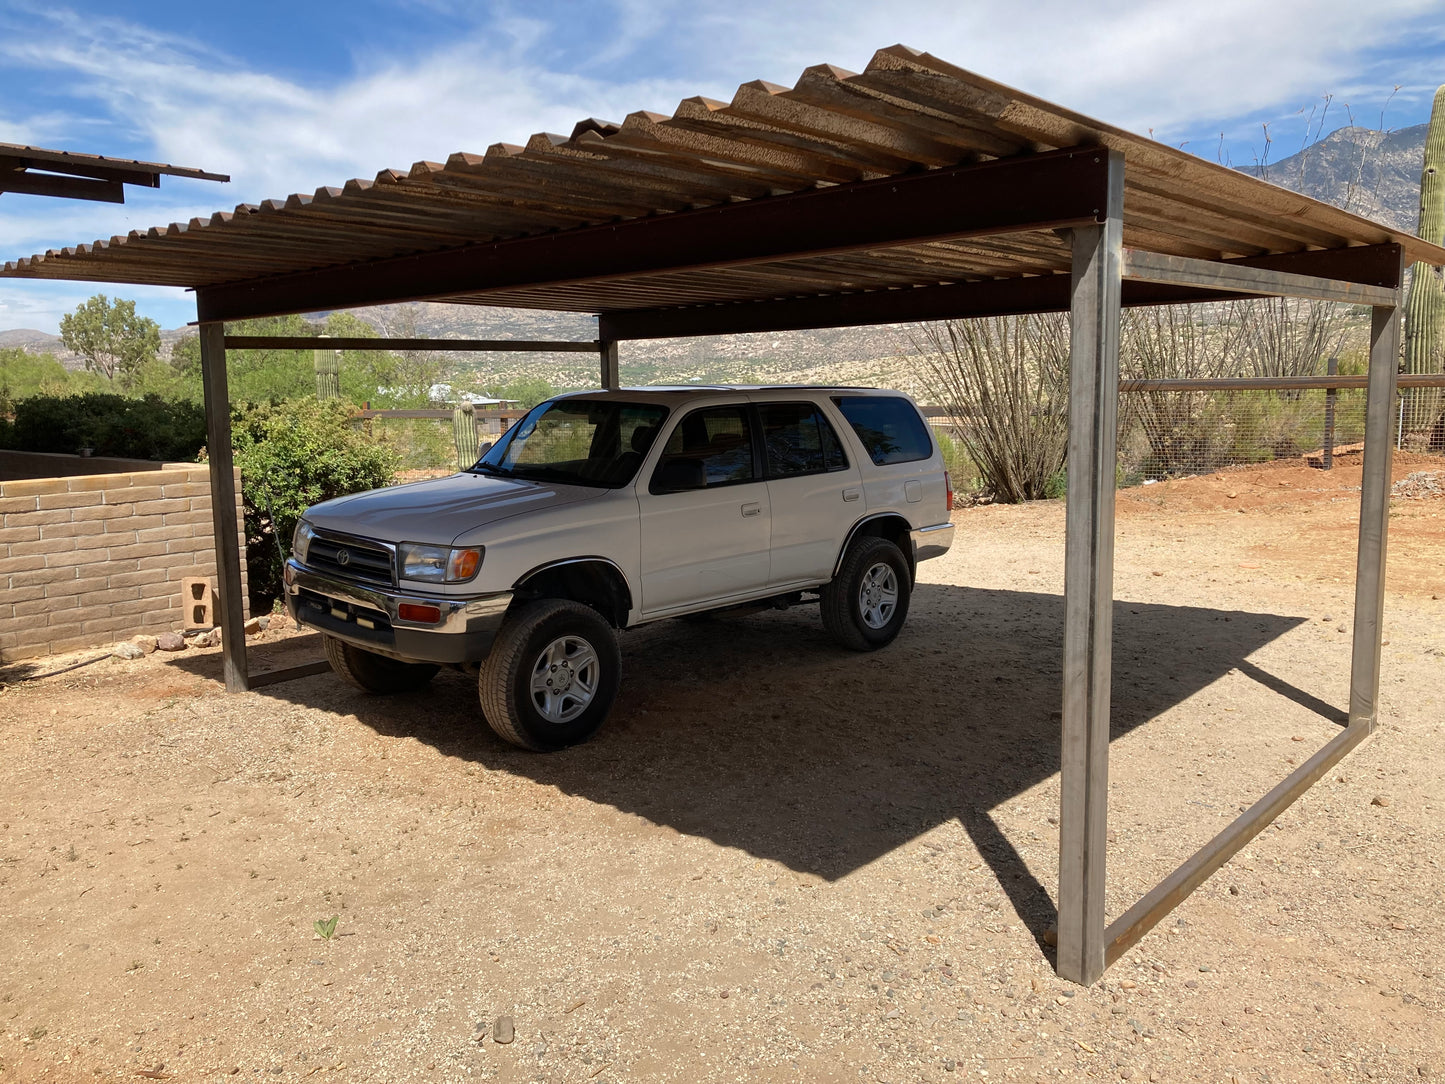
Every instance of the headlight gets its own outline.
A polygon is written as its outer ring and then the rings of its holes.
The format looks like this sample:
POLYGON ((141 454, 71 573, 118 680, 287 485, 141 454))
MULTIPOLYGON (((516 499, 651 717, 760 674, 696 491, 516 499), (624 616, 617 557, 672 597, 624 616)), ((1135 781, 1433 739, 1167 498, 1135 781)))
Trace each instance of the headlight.
POLYGON ((473 578, 481 564, 483 551, 481 547, 455 548, 402 542, 397 548, 401 578, 430 582, 464 582, 473 578))
POLYGON ((293 557, 300 563, 305 564, 307 559, 310 543, 315 534, 314 529, 308 522, 303 519, 298 521, 293 535, 292 552, 293 557))

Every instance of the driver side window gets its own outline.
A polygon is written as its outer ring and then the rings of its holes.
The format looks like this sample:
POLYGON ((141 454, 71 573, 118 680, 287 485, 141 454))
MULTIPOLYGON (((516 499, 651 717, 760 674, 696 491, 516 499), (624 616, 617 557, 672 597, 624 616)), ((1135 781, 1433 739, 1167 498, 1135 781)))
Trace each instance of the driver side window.
POLYGON ((684 416, 669 436, 649 486, 651 493, 666 493, 754 481, 757 477, 750 427, 745 406, 727 406, 700 409, 684 416))

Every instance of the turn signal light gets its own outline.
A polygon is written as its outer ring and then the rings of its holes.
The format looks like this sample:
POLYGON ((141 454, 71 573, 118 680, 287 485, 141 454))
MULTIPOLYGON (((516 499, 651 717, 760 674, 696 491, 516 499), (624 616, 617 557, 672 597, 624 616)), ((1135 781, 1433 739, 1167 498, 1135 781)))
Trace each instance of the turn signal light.
POLYGON ((460 582, 468 580, 474 576, 481 561, 482 552, 480 548, 452 549, 447 576, 447 580, 451 582, 460 582))
POLYGON ((398 610, 398 617, 404 620, 426 623, 438 623, 441 619, 441 612, 439 607, 412 603, 400 603, 398 610))

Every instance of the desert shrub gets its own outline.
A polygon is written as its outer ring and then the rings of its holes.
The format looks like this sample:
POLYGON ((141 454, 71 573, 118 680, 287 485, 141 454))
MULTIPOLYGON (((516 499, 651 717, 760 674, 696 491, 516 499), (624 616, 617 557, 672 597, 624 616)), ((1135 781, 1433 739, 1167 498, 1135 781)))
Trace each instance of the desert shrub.
POLYGON ((928 396, 954 419, 954 432, 977 470, 983 488, 997 500, 1012 503, 1054 496, 1067 452, 1068 326, 1065 318, 1048 314, 956 321, 922 326, 915 341, 922 364, 921 378, 928 396))
POLYGON ((205 421, 203 409, 195 403, 170 401, 153 394, 136 399, 113 394, 96 393, 64 396, 34 396, 15 403, 13 426, 6 445, 17 450, 73 454, 90 447, 95 455, 170 461, 193 460, 205 441, 205 421))
POLYGON ((350 422, 350 409, 334 401, 325 403, 303 399, 246 408, 233 416, 233 456, 241 469, 250 593, 253 612, 268 612, 281 590, 282 552, 288 553, 296 521, 307 507, 324 500, 391 484, 398 460, 389 443, 374 441, 350 422))

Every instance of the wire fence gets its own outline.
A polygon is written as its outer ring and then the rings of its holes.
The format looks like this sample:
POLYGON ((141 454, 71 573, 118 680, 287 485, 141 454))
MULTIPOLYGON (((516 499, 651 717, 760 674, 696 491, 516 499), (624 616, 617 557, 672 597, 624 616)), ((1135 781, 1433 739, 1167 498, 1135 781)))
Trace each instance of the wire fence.
MULTIPOLYGON (((1241 380, 1249 387, 1230 387, 1220 380, 1205 388, 1183 381, 1133 382, 1120 390, 1117 480, 1125 486, 1173 478, 1200 475, 1241 466, 1302 458, 1317 469, 1332 469, 1337 453, 1364 441, 1366 393, 1364 387, 1303 387, 1283 381, 1241 380)), ((1402 387, 1394 409, 1397 448, 1445 455, 1445 391, 1437 377, 1433 387, 1402 387)), ((945 416, 926 410, 956 490, 962 493, 984 489, 981 473, 966 450, 971 419, 945 416)))

